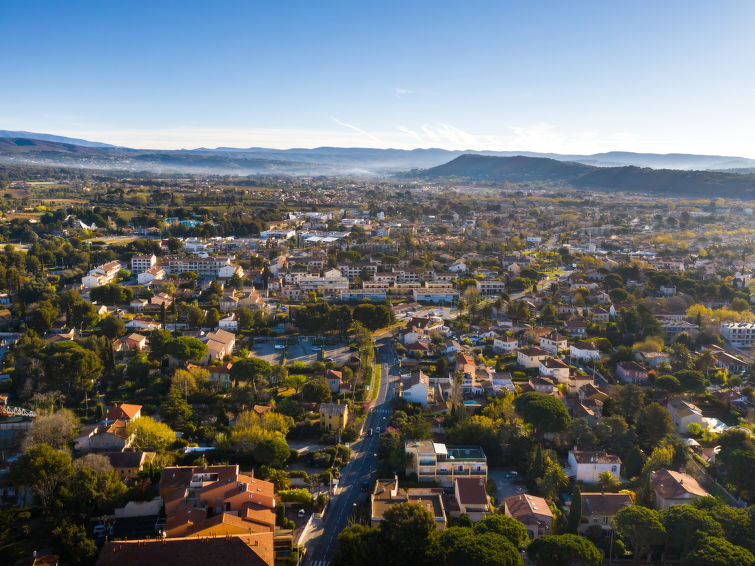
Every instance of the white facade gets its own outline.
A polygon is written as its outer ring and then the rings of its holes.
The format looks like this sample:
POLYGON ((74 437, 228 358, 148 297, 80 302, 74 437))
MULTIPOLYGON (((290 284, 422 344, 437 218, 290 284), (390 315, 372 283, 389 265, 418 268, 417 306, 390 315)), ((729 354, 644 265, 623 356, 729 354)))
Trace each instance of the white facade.
POLYGON ((609 455, 605 453, 597 452, 569 451, 568 458, 568 462, 571 469, 575 474, 576 481, 592 483, 599 483, 599 475, 605 472, 610 472, 616 479, 620 478, 621 466, 621 460, 617 456, 609 455))

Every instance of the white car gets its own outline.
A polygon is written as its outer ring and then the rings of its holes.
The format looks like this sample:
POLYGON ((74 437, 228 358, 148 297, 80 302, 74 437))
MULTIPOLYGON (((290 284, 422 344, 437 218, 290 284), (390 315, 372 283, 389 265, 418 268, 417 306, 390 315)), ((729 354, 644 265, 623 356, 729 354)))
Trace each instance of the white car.
POLYGON ((275 344, 274 348, 279 350, 281 349, 285 349, 285 345, 283 344, 275 344))
POLYGON ((312 351, 321 351, 322 349, 321 347, 317 346, 312 346, 312 351))

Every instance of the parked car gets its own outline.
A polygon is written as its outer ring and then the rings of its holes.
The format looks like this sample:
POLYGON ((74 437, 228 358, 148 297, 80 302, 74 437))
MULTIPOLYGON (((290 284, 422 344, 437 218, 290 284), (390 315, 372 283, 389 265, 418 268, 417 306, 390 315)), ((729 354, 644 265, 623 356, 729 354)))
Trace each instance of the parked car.
POLYGON ((285 349, 285 345, 283 344, 275 344, 274 348, 277 349, 285 349))
POLYGON ((312 351, 320 351, 323 349, 319 346, 312 346, 312 351))
POLYGON ((381 431, 381 426, 380 428, 379 426, 375 428, 375 432, 379 434, 381 431))
POLYGON ((369 488, 369 484, 367 481, 363 481, 361 484, 360 489, 361 492, 367 492, 369 488))

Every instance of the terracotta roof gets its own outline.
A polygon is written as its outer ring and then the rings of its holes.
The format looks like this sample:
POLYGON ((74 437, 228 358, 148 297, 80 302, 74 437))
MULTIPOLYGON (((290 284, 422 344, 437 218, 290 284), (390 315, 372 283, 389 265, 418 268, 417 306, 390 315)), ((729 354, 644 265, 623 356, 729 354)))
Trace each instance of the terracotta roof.
POLYGON ((620 510, 633 504, 630 494, 614 493, 590 493, 586 492, 581 494, 583 515, 613 516, 620 510))
POLYGON ((569 366, 560 359, 553 358, 549 358, 541 361, 540 363, 547 368, 555 369, 559 369, 568 368, 569 366))
POLYGON ((473 478, 455 478, 456 486, 458 494, 459 502, 466 505, 484 505, 488 503, 488 497, 486 492, 484 479, 480 478, 473 478))
POLYGON ((683 497, 688 494, 694 497, 705 497, 710 495, 706 490, 701 487, 697 481, 690 475, 665 469, 661 469, 653 473, 652 482, 655 491, 660 494, 663 499, 677 499, 683 497))
POLYGON ((125 419, 131 420, 141 410, 142 406, 133 404, 121 403, 114 403, 112 407, 107 412, 104 418, 108 420, 125 419))
POLYGON ((512 496, 504 499, 504 503, 510 514, 515 518, 522 521, 532 516, 537 516, 554 517, 545 499, 536 496, 525 494, 512 496))
POLYGON ((184 566, 206 566, 210 564, 221 564, 225 565, 242 564, 249 566, 272 566, 274 561, 273 540, 273 533, 267 532, 223 537, 193 537, 107 542, 98 556, 97 566, 132 566, 136 564, 147 566, 164 566, 168 564, 180 564, 184 566))
POLYGON ((548 356, 549 354, 548 352, 536 346, 532 346, 527 348, 523 348, 519 350, 522 354, 529 357, 542 356, 548 356))

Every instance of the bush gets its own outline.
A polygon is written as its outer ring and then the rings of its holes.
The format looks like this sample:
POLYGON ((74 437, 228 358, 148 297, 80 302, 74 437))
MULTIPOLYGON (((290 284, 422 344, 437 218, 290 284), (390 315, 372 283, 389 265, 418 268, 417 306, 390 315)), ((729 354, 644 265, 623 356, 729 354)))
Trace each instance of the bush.
POLYGON ((310 505, 313 499, 311 493, 307 489, 299 488, 293 488, 291 489, 279 491, 279 495, 282 502, 297 502, 306 505, 310 505))

